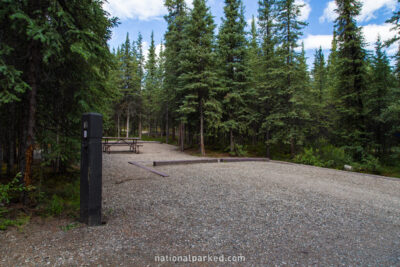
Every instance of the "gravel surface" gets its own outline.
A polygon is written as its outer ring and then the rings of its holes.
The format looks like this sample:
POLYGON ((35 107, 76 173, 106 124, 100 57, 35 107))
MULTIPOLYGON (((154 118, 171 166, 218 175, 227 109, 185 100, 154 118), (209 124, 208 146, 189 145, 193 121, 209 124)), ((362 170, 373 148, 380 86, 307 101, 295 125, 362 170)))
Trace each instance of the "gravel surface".
MULTIPOLYGON (((15 229, 0 233, 0 266, 117 266, 171 266, 174 262, 155 262, 155 256, 224 256, 227 261, 229 256, 245 256, 245 263, 217 262, 191 263, 190 266, 393 266, 400 266, 400 180, 300 165, 275 162, 214 163, 209 164, 162 166, 154 168, 171 176, 164 178, 132 165, 127 161, 137 161, 151 168, 153 160, 172 160, 197 158, 178 152, 174 146, 146 143, 141 154, 117 153, 103 154, 103 214, 108 224, 90 228, 83 225, 65 232, 59 228, 71 222, 67 220, 50 220, 34 219, 22 232, 15 229)), ((181 266, 189 266, 184 261, 181 266)))

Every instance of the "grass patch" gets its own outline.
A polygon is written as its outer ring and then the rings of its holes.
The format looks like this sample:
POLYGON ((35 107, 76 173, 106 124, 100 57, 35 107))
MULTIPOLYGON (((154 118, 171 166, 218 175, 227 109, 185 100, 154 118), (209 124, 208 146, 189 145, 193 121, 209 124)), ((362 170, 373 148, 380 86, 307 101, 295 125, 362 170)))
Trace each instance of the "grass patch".
POLYGON ((3 207, 0 207, 0 230, 2 231, 7 230, 8 227, 14 226, 18 228, 20 231, 30 220, 31 216, 26 214, 25 212, 19 211, 15 209, 3 207))
POLYGON ((35 172, 35 178, 34 176, 35 185, 28 188, 23 187, 20 183, 18 176, 8 182, 0 184, 0 230, 5 230, 9 227, 14 226, 20 228, 27 224, 32 216, 67 218, 78 218, 80 206, 80 194, 79 171, 75 171, 56 175, 49 170, 43 169, 35 172), (18 204, 23 191, 27 192, 27 197, 29 200, 29 205, 25 206, 18 204))
POLYGON ((46 179, 41 185, 38 192, 36 192, 38 201, 37 210, 38 214, 44 217, 67 217, 78 218, 80 205, 80 189, 79 172, 72 172, 67 174, 51 176, 46 179))

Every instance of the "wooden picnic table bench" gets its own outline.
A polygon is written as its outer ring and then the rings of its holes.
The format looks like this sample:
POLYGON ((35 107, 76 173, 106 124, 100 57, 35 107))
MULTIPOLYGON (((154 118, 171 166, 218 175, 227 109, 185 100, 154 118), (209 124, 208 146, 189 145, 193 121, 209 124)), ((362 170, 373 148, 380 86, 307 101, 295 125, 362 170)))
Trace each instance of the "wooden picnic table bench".
POLYGON ((111 147, 114 146, 129 146, 129 151, 139 154, 139 148, 144 145, 142 145, 138 144, 137 140, 140 140, 140 138, 134 137, 128 137, 130 138, 122 137, 103 137, 102 144, 103 152, 111 153, 111 147))

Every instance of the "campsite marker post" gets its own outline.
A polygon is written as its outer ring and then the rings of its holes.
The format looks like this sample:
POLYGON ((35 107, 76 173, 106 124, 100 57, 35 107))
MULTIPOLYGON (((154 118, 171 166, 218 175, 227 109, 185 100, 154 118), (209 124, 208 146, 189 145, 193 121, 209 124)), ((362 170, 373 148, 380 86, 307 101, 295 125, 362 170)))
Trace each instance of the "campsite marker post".
POLYGON ((90 226, 101 225, 102 191, 102 146, 101 142, 102 136, 102 115, 97 113, 85 113, 82 117, 82 132, 81 155, 81 166, 80 189, 80 221, 87 224, 90 226))

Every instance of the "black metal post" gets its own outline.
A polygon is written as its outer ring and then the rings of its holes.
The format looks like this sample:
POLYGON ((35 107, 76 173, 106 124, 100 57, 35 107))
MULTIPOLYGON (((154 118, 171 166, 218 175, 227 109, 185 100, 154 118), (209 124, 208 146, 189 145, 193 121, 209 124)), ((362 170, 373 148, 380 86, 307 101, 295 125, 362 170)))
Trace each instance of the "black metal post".
POLYGON ((82 134, 81 157, 81 168, 80 191, 80 220, 90 226, 101 225, 102 192, 102 146, 101 142, 103 129, 102 128, 102 115, 97 113, 85 113, 82 117, 82 134))

